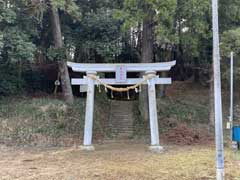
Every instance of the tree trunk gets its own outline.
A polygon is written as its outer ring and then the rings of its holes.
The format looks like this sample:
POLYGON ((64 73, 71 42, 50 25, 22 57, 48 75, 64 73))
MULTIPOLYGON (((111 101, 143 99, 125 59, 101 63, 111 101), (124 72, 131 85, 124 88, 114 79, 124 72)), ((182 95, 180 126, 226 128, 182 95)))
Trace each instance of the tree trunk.
MULTIPOLYGON (((162 55, 158 57, 158 61, 156 62, 167 62, 172 60, 172 52, 168 47, 168 45, 166 45, 165 49, 161 51, 160 51, 157 53, 162 55)), ((161 85, 156 85, 157 98, 165 98, 166 96, 166 89, 167 85, 165 84, 159 84, 161 85)), ((168 77, 168 72, 164 71, 159 74, 161 78, 165 78, 168 77)))
MULTIPOLYGON (((64 59, 60 59, 62 60, 58 61, 59 72, 60 72, 61 85, 64 99, 67 103, 72 104, 74 100, 73 96, 72 89, 70 81, 69 74, 66 62, 64 59)), ((51 6, 50 7, 50 17, 51 21, 52 29, 54 44, 55 48, 63 48, 63 43, 61 29, 60 20, 58 10, 51 6)))
MULTIPOLYGON (((157 91, 157 95, 158 98, 165 98, 166 96, 166 91, 167 85, 165 84, 160 84, 158 87, 157 85, 158 89, 157 90, 159 89, 159 91, 157 91)), ((166 78, 168 73, 166 72, 161 72, 160 77, 162 78, 166 78)))
MULTIPOLYGON (((142 63, 151 63, 153 60, 153 45, 154 41, 153 24, 153 12, 152 12, 148 9, 149 10, 145 12, 150 12, 150 14, 145 17, 143 21, 142 43, 141 64, 142 63)), ((145 123, 146 122, 147 122, 149 118, 148 117, 148 102, 147 87, 145 84, 142 88, 142 91, 139 96, 139 109, 141 117, 145 123)), ((139 75, 142 77, 144 74, 139 75)))
POLYGON ((83 63, 89 62, 88 61, 88 52, 87 54, 86 49, 79 44, 80 45, 77 45, 75 50, 74 57, 74 62, 83 63))
POLYGON ((182 43, 182 33, 181 20, 177 20, 179 21, 178 24, 179 24, 177 28, 178 32, 177 30, 179 40, 179 44, 177 45, 176 60, 176 66, 174 68, 174 73, 176 77, 174 77, 178 80, 183 81, 185 80, 185 71, 183 55, 184 55, 182 43))
POLYGON ((200 69, 199 71, 200 66, 199 59, 198 58, 194 58, 194 82, 197 83, 200 81, 200 69))
POLYGON ((138 56, 137 62, 141 62, 141 54, 142 40, 142 23, 140 23, 138 24, 138 28, 137 43, 136 48, 137 52, 137 56, 138 56))

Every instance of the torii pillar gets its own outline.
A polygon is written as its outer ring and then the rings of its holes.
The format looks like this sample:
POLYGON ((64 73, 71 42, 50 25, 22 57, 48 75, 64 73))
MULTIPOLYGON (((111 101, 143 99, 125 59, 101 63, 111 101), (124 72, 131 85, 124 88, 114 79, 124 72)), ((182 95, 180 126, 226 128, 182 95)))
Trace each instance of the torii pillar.
MULTIPOLYGON (((155 78, 153 78, 148 81, 148 93, 149 111, 150 128, 151 134, 151 144, 149 147, 150 150, 154 152, 160 152, 164 149, 162 148, 164 147, 160 146, 159 139, 159 130, 158 125, 157 110, 156 95, 155 78)), ((156 72, 154 71, 149 71, 145 73, 147 75, 145 76, 152 75, 156 75, 156 72)))
POLYGON ((83 146, 81 146, 79 147, 83 150, 91 151, 95 150, 94 146, 92 144, 93 119, 94 111, 94 101, 95 81, 89 76, 94 75, 95 75, 98 73, 94 71, 90 72, 87 72, 87 77, 86 75, 88 87, 87 88, 87 96, 86 105, 85 118, 84 135, 83 146))

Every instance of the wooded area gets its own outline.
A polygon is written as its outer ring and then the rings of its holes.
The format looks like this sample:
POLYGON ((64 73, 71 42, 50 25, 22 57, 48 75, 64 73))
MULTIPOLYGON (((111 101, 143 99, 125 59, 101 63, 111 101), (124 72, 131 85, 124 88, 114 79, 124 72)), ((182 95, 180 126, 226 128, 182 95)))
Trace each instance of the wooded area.
MULTIPOLYGON (((159 0, 149 1, 125 0, 126 1, 96 0, 92 1, 56 0, 49 1, 39 0, 22 0, 18 1, 10 0, 1 0, 0 13, 0 72, 1 76, 0 87, 0 94, 5 96, 40 91, 53 93, 54 83, 60 73, 62 89, 66 102, 72 103, 73 99, 66 66, 66 60, 77 62, 95 63, 120 62, 162 62, 177 59, 177 66, 172 70, 171 74, 174 80, 187 80, 191 78, 205 85, 209 83, 211 74, 212 50, 212 35, 211 10, 210 1, 206 0, 171 0, 163 1, 159 0)), ((239 8, 240 2, 236 0, 225 1, 219 0, 219 13, 222 54, 222 58, 228 57, 231 50, 237 55, 239 54, 240 38, 239 22, 240 17, 239 8)))

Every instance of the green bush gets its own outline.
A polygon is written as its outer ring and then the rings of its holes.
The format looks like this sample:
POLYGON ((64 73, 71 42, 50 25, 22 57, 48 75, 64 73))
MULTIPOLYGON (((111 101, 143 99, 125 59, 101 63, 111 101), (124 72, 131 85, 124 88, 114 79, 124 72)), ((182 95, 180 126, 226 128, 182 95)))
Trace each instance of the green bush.
POLYGON ((4 65, 0 65, 0 78, 1 76, 0 85, 0 96, 5 96, 21 94, 23 91, 25 84, 24 80, 18 76, 18 73, 15 68, 12 67, 14 66, 4 65))

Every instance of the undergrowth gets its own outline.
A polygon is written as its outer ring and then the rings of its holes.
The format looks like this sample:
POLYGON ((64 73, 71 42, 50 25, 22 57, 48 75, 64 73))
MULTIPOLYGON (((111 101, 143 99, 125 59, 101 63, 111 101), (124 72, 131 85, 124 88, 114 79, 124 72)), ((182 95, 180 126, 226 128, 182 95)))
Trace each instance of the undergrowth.
MULTIPOLYGON (((0 143, 11 145, 44 145, 69 145, 73 143, 80 143, 83 135, 85 112, 85 98, 76 98, 74 105, 67 105, 61 100, 46 98, 29 98, 26 97, 22 98, 5 98, 0 100, 0 143)), ((108 106, 108 101, 104 101, 97 98, 95 107, 94 122, 94 131, 96 132, 94 138, 98 138, 95 136, 104 136, 104 118, 106 110, 108 106)))
MULTIPOLYGON (((185 98, 171 99, 168 97, 165 98, 157 99, 158 118, 159 124, 160 133, 162 133, 170 129, 175 127, 179 124, 186 124, 190 127, 195 127, 201 125, 207 125, 209 120, 209 109, 208 100, 207 98, 203 99, 200 101, 196 99, 192 99, 192 100, 185 98)), ((145 136, 145 135, 150 133, 149 124, 149 122, 144 122, 139 116, 137 110, 135 110, 135 118, 136 116, 135 125, 135 136, 145 136)))
POLYGON ((158 99, 158 115, 160 119, 164 119, 169 118, 174 119, 180 122, 184 122, 193 125, 197 123, 203 124, 203 123, 207 124, 208 122, 209 110, 208 103, 206 102, 202 103, 198 101, 183 99, 177 99, 173 100, 168 98, 158 99))

